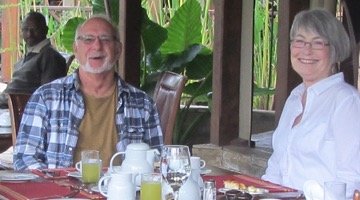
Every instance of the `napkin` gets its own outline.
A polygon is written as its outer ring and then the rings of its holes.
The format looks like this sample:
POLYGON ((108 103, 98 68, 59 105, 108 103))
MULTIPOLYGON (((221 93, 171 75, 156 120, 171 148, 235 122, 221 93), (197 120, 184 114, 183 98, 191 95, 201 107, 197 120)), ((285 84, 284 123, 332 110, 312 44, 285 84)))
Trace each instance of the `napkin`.
POLYGON ((317 181, 313 180, 309 180, 305 182, 303 186, 303 192, 306 198, 306 200, 323 200, 324 198, 324 190, 322 186, 317 181))

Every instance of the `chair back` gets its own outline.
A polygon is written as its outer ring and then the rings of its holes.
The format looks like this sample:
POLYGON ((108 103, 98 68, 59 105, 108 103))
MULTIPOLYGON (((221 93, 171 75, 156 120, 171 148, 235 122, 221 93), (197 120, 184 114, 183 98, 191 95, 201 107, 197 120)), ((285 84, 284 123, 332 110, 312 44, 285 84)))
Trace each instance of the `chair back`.
POLYGON ((13 146, 15 145, 16 141, 16 139, 19 128, 20 123, 24 109, 27 103, 29 98, 30 98, 31 94, 17 93, 9 93, 8 96, 8 103, 10 116, 11 120, 12 130, 12 140, 13 146))
POLYGON ((160 119, 161 128, 163 133, 164 139, 164 144, 172 144, 173 132, 176 120, 176 116, 180 106, 181 95, 183 91, 187 79, 188 78, 184 76, 170 71, 166 71, 161 74, 160 78, 157 82, 154 92, 154 99, 159 113, 160 119))
POLYGON ((69 70, 72 63, 75 58, 75 56, 76 55, 72 54, 70 56, 66 58, 66 64, 67 74, 69 70))

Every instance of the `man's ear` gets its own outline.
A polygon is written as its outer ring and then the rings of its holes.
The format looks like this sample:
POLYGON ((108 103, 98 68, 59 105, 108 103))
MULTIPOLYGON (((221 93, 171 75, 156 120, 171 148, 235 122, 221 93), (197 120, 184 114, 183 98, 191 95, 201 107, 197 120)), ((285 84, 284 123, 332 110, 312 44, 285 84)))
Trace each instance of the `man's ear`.
POLYGON ((120 58, 122 51, 122 43, 120 42, 119 41, 116 49, 116 53, 118 60, 120 58))
POLYGON ((76 57, 77 51, 77 49, 76 40, 74 40, 73 45, 73 52, 76 57))

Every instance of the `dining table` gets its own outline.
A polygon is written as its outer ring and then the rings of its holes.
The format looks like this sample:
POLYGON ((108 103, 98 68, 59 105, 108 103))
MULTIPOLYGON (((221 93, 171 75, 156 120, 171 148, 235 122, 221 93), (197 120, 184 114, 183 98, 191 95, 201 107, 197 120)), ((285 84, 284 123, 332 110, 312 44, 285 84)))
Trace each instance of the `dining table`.
MULTIPOLYGON (((57 199, 61 199, 68 198, 101 200, 106 198, 98 192, 96 185, 86 185, 82 184, 81 179, 76 174, 78 173, 75 168, 63 168, 59 169, 32 170, 26 173, 20 173, 9 170, 0 170, 0 200, 34 200, 57 199), (4 176, 7 173, 12 174, 13 178, 4 176)), ((226 200, 225 192, 220 189, 224 189, 224 180, 233 180, 248 186, 252 186, 266 190, 267 192, 259 194, 254 194, 252 199, 254 200, 270 198, 276 199, 301 200, 305 199, 300 191, 262 180, 259 178, 239 173, 239 172, 208 165, 203 170, 202 177, 204 181, 210 180, 214 181, 217 189, 217 200, 226 200)), ((137 193, 137 198, 139 198, 139 190, 137 193)), ((106 172, 105 167, 103 172, 106 172)))

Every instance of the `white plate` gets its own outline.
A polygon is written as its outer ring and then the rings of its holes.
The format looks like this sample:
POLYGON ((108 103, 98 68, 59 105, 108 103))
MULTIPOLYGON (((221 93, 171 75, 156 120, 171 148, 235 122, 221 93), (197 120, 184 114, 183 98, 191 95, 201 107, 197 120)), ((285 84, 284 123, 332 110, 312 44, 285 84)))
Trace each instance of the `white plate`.
POLYGON ((272 198, 261 198, 258 200, 280 200, 282 199, 272 198))
POLYGON ((70 172, 69 171, 68 176, 76 178, 81 178, 82 176, 80 172, 76 171, 74 172, 70 172))
MULTIPOLYGON (((100 193, 100 191, 98 187, 99 186, 95 186, 91 187, 91 189, 92 191, 100 193)), ((107 187, 103 186, 102 187, 102 191, 105 193, 107 193, 107 187)), ((136 186, 136 191, 140 191, 140 187, 138 186, 136 186)))
POLYGON ((0 180, 3 181, 21 181, 32 180, 38 178, 39 178, 39 176, 31 173, 22 173, 14 172, 4 171, 0 173, 0 180))
POLYGON ((7 111, 0 114, 0 126, 3 127, 11 127, 11 122, 10 115, 9 111, 7 111))
MULTIPOLYGON (((92 188, 91 186, 91 190, 94 192, 96 192, 100 193, 100 191, 98 187, 99 186, 93 186, 92 188)), ((102 187, 102 191, 105 193, 107 193, 107 187, 103 186, 102 187)))
MULTIPOLYGON (((254 192, 250 192, 247 190, 239 190, 245 192, 246 192, 252 195, 259 194, 264 194, 270 192, 266 189, 260 188, 255 189, 258 191, 254 192)), ((218 191, 224 194, 227 192, 225 191, 231 190, 233 189, 225 188, 219 188, 218 191)))
POLYGON ((210 169, 201 169, 201 172, 199 172, 203 175, 211 173, 213 171, 210 169))
POLYGON ((89 199, 79 198, 57 198, 53 199, 49 199, 52 200, 87 200, 89 199))

